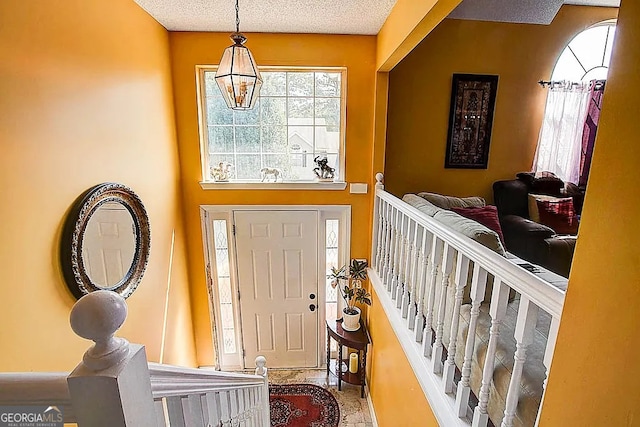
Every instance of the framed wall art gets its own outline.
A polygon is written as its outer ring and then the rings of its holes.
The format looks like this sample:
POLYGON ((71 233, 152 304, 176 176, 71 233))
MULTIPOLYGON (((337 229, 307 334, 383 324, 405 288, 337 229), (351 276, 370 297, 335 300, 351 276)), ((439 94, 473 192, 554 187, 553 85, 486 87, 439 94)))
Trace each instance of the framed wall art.
POLYGON ((498 80, 498 75, 453 74, 452 90, 448 133, 445 163, 445 168, 456 168, 487 169, 488 163, 489 149, 498 80))

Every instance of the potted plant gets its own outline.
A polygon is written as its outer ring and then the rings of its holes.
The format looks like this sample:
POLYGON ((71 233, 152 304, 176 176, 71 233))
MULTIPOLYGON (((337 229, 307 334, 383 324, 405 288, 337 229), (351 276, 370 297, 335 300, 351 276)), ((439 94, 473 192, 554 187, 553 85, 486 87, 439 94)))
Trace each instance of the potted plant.
POLYGON ((367 280, 367 262, 353 259, 349 265, 347 270, 347 266, 343 266, 339 269, 332 267, 331 272, 327 277, 331 280, 331 285, 334 289, 337 287, 347 306, 343 310, 343 321, 342 328, 347 331, 356 331, 361 327, 359 322, 361 311, 356 305, 356 303, 371 305, 371 295, 362 286, 362 280, 367 280), (340 281, 346 281, 345 286, 340 286, 340 281))

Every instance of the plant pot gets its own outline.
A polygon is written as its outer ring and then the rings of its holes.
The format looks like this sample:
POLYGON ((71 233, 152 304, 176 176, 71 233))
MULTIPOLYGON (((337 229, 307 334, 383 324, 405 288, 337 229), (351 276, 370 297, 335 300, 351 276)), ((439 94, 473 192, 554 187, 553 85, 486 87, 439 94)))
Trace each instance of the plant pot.
POLYGON ((343 309, 343 320, 342 329, 346 331, 357 331, 360 327, 360 323, 359 323, 361 312, 359 308, 355 307, 354 309, 358 312, 355 314, 350 314, 345 311, 348 309, 343 309))

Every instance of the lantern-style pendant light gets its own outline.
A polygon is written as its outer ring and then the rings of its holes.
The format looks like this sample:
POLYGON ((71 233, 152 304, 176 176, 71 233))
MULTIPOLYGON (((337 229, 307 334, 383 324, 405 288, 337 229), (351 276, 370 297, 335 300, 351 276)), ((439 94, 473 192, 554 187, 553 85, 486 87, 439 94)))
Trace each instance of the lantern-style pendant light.
POLYGON ((262 78, 251 53, 248 48, 243 45, 247 40, 244 35, 239 32, 239 9, 238 0, 236 0, 236 31, 230 37, 234 44, 226 48, 223 54, 215 77, 216 81, 228 107, 237 110, 252 109, 257 99, 262 83, 262 78))

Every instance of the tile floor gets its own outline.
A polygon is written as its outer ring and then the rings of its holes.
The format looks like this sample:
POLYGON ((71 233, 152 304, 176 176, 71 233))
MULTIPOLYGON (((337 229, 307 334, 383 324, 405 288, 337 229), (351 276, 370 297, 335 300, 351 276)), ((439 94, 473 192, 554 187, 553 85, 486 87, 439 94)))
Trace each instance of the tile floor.
POLYGON ((270 382, 278 384, 303 383, 315 384, 328 390, 335 396, 340 408, 340 427, 373 427, 370 412, 366 398, 360 398, 360 386, 342 383, 342 390, 338 392, 337 379, 334 375, 330 375, 327 381, 326 370, 277 370, 273 369, 268 372, 270 382))

